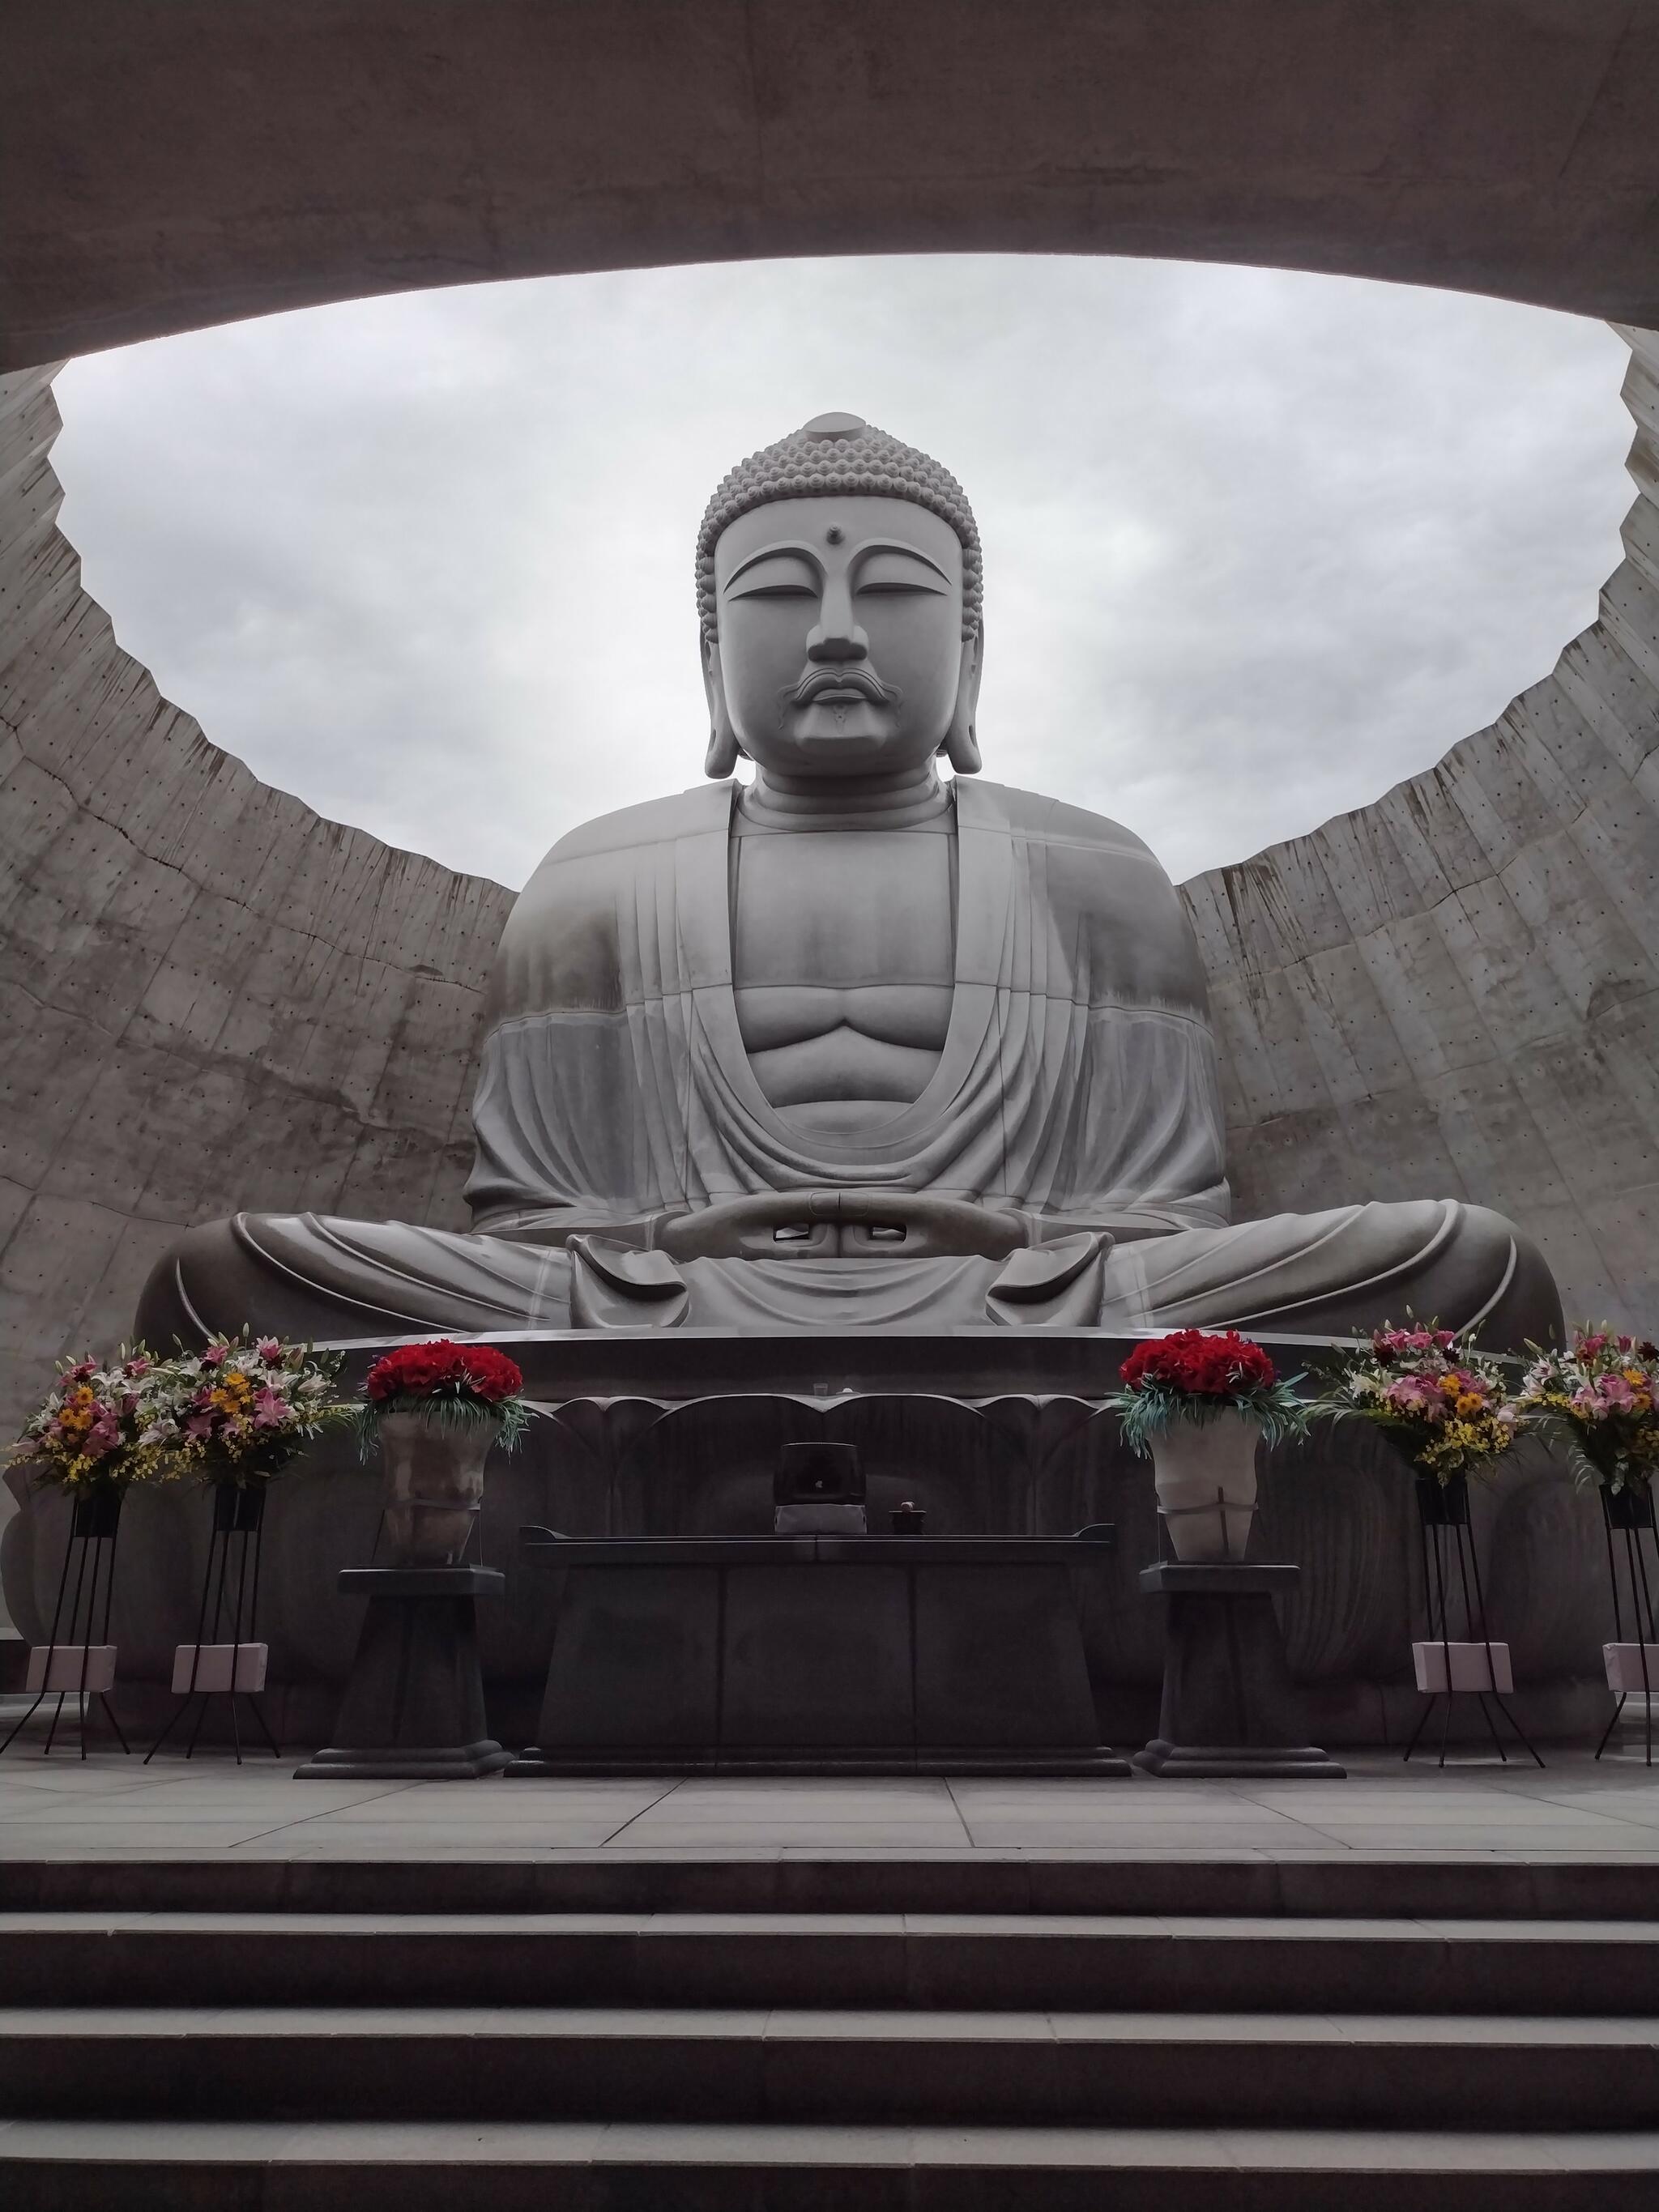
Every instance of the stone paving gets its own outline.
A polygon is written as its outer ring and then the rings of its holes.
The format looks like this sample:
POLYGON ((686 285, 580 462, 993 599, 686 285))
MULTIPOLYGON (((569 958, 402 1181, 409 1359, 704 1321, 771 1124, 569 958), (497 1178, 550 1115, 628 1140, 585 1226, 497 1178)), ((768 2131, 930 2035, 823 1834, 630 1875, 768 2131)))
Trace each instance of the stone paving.
POLYGON ((0 1762, 0 1859, 218 1854, 283 1857, 541 1856, 563 1850, 701 1854, 726 1851, 1073 1852, 1161 1856, 1377 1854, 1659 1858, 1659 1771, 1627 1750, 1595 1764, 1586 1751, 1547 1751, 1547 1769, 1483 1763, 1402 1765, 1396 1753, 1351 1753, 1346 1783, 1270 1784, 1103 1780, 635 1778, 430 1784, 294 1780, 295 1755, 237 1766, 219 1752, 143 1764, 112 1753, 41 1754, 20 1742, 0 1762))

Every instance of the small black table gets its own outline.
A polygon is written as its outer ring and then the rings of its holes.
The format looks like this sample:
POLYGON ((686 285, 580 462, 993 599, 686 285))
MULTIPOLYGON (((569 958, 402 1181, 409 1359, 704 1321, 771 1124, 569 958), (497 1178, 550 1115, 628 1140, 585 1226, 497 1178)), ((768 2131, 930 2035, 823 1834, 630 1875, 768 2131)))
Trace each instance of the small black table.
POLYGON ((651 1771, 654 1773, 1129 1775, 1128 1764, 1100 1741, 1072 1584, 1114 1547, 1105 1528, 1079 1537, 817 1535, 567 1540, 538 1528, 520 1532, 527 1559, 562 1574, 555 1642, 537 1741, 506 1770, 513 1777, 651 1771))

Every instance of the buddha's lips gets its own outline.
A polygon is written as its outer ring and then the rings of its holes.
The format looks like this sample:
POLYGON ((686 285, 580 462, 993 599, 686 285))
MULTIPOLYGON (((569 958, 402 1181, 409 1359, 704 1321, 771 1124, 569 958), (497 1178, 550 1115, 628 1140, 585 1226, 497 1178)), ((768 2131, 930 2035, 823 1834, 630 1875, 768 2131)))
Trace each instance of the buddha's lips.
POLYGON ((856 665, 839 669, 815 668, 808 671, 784 696, 785 704, 802 708, 830 694, 854 695, 877 705, 897 705, 903 696, 897 690, 884 684, 872 671, 856 665))

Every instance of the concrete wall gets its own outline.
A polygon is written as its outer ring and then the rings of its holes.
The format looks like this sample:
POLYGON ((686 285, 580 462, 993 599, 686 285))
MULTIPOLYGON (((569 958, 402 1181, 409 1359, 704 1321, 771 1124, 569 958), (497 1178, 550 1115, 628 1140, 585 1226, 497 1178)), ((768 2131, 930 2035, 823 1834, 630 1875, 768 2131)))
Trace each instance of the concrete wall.
POLYGON ((0 141, 0 368, 315 301, 523 275, 774 255, 951 251, 1136 253, 1268 264, 1492 292, 1640 325, 1659 323, 1659 13, 1653 0, 40 0, 6 9, 6 126, 0 141))
POLYGON ((1399 786, 1374 805, 1184 887, 1210 975, 1222 1050, 1237 1210, 1257 1214, 1361 1197, 1457 1194, 1504 1210, 1536 1236, 1560 1279, 1569 1316, 1613 1317, 1659 1329, 1659 334, 1626 329, 1633 353, 1624 394, 1638 428, 1630 465, 1639 494, 1623 529, 1626 558, 1603 590, 1598 622, 1565 648, 1554 671, 1426 774, 1399 786))
POLYGON ((60 493, 47 457, 59 420, 46 368, 0 380, 0 1436, 8 1437, 64 1348, 119 1340, 148 1267, 185 1224, 246 1205, 465 1224, 459 1189, 470 1158, 469 1103, 483 985, 512 895, 325 820, 212 745, 118 644, 108 617, 82 590, 78 557, 55 526, 60 493))

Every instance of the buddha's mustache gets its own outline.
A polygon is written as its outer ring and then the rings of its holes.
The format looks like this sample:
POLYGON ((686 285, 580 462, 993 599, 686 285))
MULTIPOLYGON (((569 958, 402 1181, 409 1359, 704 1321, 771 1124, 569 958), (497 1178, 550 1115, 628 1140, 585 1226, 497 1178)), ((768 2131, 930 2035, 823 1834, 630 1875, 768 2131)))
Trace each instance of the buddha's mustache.
POLYGON ((836 666, 815 665, 806 670, 798 682, 779 695, 785 708, 805 706, 825 692, 856 691, 873 703, 896 707, 902 704, 903 694, 898 688, 884 684, 872 669, 860 663, 836 666))

